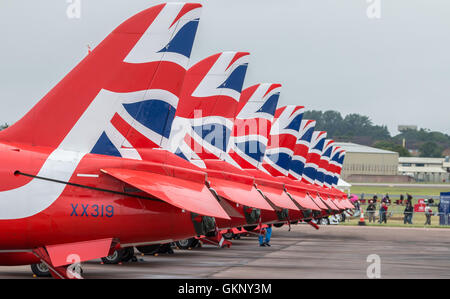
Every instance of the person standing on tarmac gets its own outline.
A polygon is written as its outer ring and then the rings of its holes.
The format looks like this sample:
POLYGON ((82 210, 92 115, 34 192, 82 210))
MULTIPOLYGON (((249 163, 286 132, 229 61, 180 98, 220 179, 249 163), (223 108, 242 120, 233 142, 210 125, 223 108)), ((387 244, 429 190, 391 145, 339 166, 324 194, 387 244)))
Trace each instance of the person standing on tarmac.
POLYGON ((404 210, 404 224, 412 224, 412 217, 414 209, 411 203, 407 202, 406 206, 404 210))
POLYGON ((380 206, 379 214, 379 222, 380 224, 384 222, 385 223, 387 223, 387 210, 388 208, 385 202, 382 202, 380 206))
POLYGON ((424 225, 431 225, 431 222, 432 210, 428 203, 427 204, 425 208, 425 211, 426 221, 424 225))
POLYGON ((407 193, 407 203, 410 203, 412 206, 412 199, 413 199, 411 195, 407 193))
POLYGON ((259 242, 261 247, 266 246, 270 247, 271 246, 269 242, 270 242, 271 235, 272 231, 272 224, 269 224, 267 228, 262 230, 258 237, 259 238, 259 242))
POLYGON ((269 226, 266 230, 265 243, 264 241, 265 245, 266 246, 270 246, 268 247, 272 246, 269 244, 271 236, 272 230, 272 224, 269 224, 269 226))
POLYGON ((375 214, 376 206, 373 200, 369 200, 369 204, 366 210, 367 216, 368 214, 369 222, 373 222, 375 223, 375 214))

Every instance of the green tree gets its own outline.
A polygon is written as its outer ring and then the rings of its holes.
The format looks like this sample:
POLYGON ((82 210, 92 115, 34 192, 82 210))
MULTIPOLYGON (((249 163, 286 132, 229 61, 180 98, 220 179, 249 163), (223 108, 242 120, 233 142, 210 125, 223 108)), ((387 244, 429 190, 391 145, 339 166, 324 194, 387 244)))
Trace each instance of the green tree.
POLYGON ((405 148, 402 146, 395 143, 394 142, 385 140, 386 141, 379 141, 374 144, 374 147, 381 149, 392 151, 399 153, 399 156, 404 157, 410 157, 411 155, 409 151, 405 148))
POLYGON ((320 130, 327 131, 328 138, 330 138, 341 141, 358 143, 371 146, 376 141, 389 139, 391 138, 386 126, 378 126, 373 124, 369 117, 354 113, 347 115, 344 119, 339 112, 331 110, 323 112, 314 110, 305 112, 304 117, 306 119, 312 119, 316 120, 316 130, 320 130))
POLYGON ((422 144, 419 148, 420 156, 423 157, 442 157, 443 148, 439 145, 434 142, 429 141, 422 144))

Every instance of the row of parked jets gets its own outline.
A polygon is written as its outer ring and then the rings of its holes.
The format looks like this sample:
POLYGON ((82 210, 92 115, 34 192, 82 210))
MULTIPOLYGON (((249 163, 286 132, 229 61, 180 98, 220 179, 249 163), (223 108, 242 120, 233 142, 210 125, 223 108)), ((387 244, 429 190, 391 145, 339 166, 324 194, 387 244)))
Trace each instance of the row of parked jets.
POLYGON ((315 130, 315 121, 303 119, 304 107, 295 105, 278 107, 281 84, 261 83, 242 89, 249 59, 248 52, 224 52, 213 55, 188 68, 190 56, 200 18, 201 5, 190 3, 168 3, 155 6, 138 13, 121 24, 96 47, 20 120, 0 133, 0 265, 29 265, 37 276, 51 275, 56 278, 73 278, 72 264, 109 256, 109 261, 124 257, 136 247, 142 251, 176 241, 181 244, 200 239, 221 242, 223 233, 239 234, 272 224, 279 225, 306 222, 312 224, 325 217, 342 213, 354 208, 344 193, 336 189, 343 162, 345 151, 326 138, 326 132, 315 130))

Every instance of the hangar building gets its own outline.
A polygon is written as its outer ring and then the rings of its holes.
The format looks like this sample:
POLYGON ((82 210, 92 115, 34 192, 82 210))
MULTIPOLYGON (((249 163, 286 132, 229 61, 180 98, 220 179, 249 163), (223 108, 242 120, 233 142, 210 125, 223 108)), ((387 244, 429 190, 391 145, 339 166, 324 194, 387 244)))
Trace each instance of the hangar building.
POLYGON ((341 176, 345 180, 351 182, 407 182, 413 178, 398 175, 399 156, 397 152, 390 151, 352 143, 337 142, 336 145, 342 147, 346 152, 344 163, 341 176))

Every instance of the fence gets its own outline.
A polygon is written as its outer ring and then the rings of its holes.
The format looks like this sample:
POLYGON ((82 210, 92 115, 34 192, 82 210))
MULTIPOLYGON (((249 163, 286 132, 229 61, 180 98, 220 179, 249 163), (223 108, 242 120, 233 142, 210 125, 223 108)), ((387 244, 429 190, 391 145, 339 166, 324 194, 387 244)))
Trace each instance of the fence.
MULTIPOLYGON (((369 200, 372 200, 373 196, 375 196, 376 195, 378 199, 377 202, 380 202, 381 200, 385 195, 386 194, 381 194, 363 193, 359 194, 355 193, 351 193, 357 195, 359 199, 361 204, 367 204, 369 200)), ((413 198, 417 200, 418 199, 429 199, 431 198, 436 201, 436 200, 440 200, 440 196, 438 195, 431 195, 433 196, 427 195, 414 195, 413 198)), ((400 200, 400 194, 389 194, 389 196, 391 203, 395 203, 400 200)), ((406 196, 407 195, 403 194, 403 203, 406 202, 406 196)))

